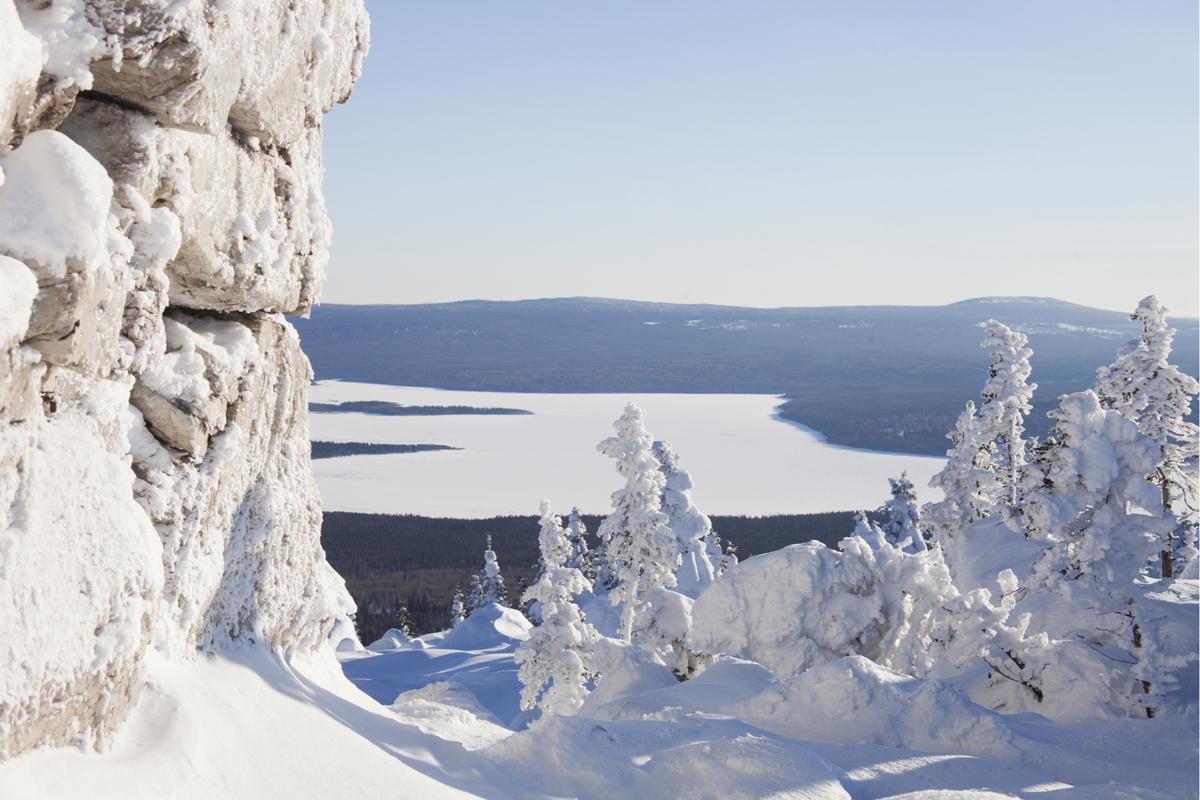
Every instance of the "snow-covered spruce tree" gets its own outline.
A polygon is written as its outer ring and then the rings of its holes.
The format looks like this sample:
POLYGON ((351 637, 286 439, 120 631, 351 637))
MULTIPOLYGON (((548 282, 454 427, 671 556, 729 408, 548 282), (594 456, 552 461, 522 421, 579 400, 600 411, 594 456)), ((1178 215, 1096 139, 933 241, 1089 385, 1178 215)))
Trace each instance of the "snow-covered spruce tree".
POLYGON ((395 623, 393 627, 409 638, 413 637, 415 629, 411 615, 406 604, 402 603, 399 607, 396 616, 395 623))
POLYGON ((718 576, 726 575, 738 563, 737 546, 730 541, 726 540, 718 569, 718 576))
POLYGON ((587 694, 587 682, 593 675, 592 650, 600 635, 584 618, 574 598, 589 585, 580 569, 564 565, 573 552, 570 539, 547 501, 542 500, 539 545, 543 569, 538 580, 522 596, 522 601, 538 608, 540 621, 514 655, 522 685, 521 706, 526 711, 539 706, 545 715, 571 715, 578 710, 587 694))
POLYGON ((1104 409, 1097 395, 1090 390, 1062 396, 1060 407, 1049 414, 1055 422, 1051 444, 1040 450, 1028 472, 1022 516, 1030 534, 1051 543, 1034 567, 1034 579, 1041 591, 1027 600, 1038 621, 1055 639, 1079 639, 1108 654, 1114 673, 1104 679, 1119 692, 1124 685, 1129 706, 1153 715, 1156 662, 1163 643, 1145 641, 1137 617, 1138 600, 1147 590, 1138 581, 1158 547, 1159 538, 1172 528, 1175 521, 1159 506, 1156 488, 1145 479, 1158 463, 1160 447, 1118 412, 1104 409))
POLYGON ((1027 383, 1032 370, 1028 359, 1032 354, 1026 335, 1014 331, 996 320, 988 320, 985 324, 986 336, 981 346, 990 350, 989 376, 981 393, 983 402, 979 410, 979 425, 985 442, 989 442, 996 476, 998 493, 990 500, 1003 508, 1017 510, 1021 507, 1020 476, 1026 461, 1024 430, 1024 419, 1031 409, 1030 403, 1036 384, 1027 383))
POLYGON ((646 430, 644 412, 631 402, 614 424, 617 434, 599 443, 599 451, 615 460, 618 472, 624 479, 624 485, 612 494, 613 511, 600 524, 598 533, 604 546, 607 569, 614 579, 609 601, 622 606, 620 632, 622 640, 629 642, 649 623, 650 611, 648 599, 656 589, 675 587, 674 572, 679 563, 675 537, 668 525, 669 518, 660 508, 665 479, 652 452, 653 438, 646 430))
POLYGON ((710 562, 714 565, 715 577, 719 577, 724 574, 722 561, 723 561, 724 552, 722 540, 717 531, 714 528, 706 538, 704 542, 706 555, 710 562))
POLYGON ((920 552, 926 550, 926 544, 920 529, 920 513, 916 502, 917 498, 914 486, 904 470, 899 478, 889 478, 891 497, 879 510, 884 520, 881 527, 889 542, 907 552, 920 552))
POLYGON ((472 589, 468 605, 468 615, 489 604, 498 604, 504 607, 510 607, 504 580, 501 574, 497 558, 492 546, 492 537, 489 533, 486 538, 483 569, 472 578, 472 589))
MULTIPOLYGON (((522 576, 518 583, 516 595, 517 597, 517 610, 531 622, 536 625, 540 622, 539 610, 536 605, 523 599, 525 597, 530 585, 529 581, 526 577, 522 576)), ((544 570, 540 562, 537 566, 539 574, 544 570)))
POLYGON ((878 549, 880 543, 886 541, 883 531, 876 523, 872 522, 866 512, 861 510, 854 513, 855 527, 849 537, 863 539, 872 547, 878 549))
POLYGON ((452 599, 450 609, 450 622, 451 628, 455 627, 466 618, 467 614, 466 609, 466 602, 461 587, 456 585, 452 599))
POLYGON ((968 401, 964 410, 958 417, 953 431, 947 434, 953 445, 947 452, 947 461, 944 467, 930 479, 929 487, 942 490, 944 497, 941 501, 926 503, 921 510, 921 524, 931 540, 948 549, 951 541, 971 523, 987 516, 992 507, 996 479, 988 441, 984 440, 973 401, 968 401))
POLYGON ((465 616, 468 617, 476 611, 482 606, 482 592, 480 578, 478 573, 471 576, 469 589, 466 602, 465 616))
POLYGON ((661 509, 668 517, 668 525, 676 539, 680 562, 675 572, 678 592, 694 598, 713 581, 720 564, 719 557, 715 562, 709 558, 706 541, 712 534, 711 520, 696 508, 690 493, 694 485, 689 472, 680 466, 678 457, 667 441, 654 441, 653 450, 664 478, 664 486, 661 498, 661 509))
POLYGON ((1140 431, 1159 445, 1160 453, 1157 465, 1149 477, 1159 488, 1162 506, 1176 518, 1178 524, 1162 554, 1162 573, 1165 578, 1173 575, 1175 543, 1188 536, 1198 509, 1197 486, 1198 456, 1200 452, 1200 428, 1187 421, 1193 397, 1200 391, 1197 381, 1169 362, 1175 331, 1166 323, 1166 310, 1154 295, 1143 299, 1131 317, 1142 324, 1141 336, 1123 345, 1114 363, 1098 370, 1096 391, 1103 405, 1136 422, 1140 431))
POLYGON ((590 582, 595 578, 592 562, 592 553, 589 548, 587 537, 588 530, 577 507, 572 507, 566 526, 567 536, 571 546, 571 553, 567 560, 565 566, 580 570, 590 582))
MULTIPOLYGON (((554 514, 548 500, 543 500, 540 505, 539 532, 538 536, 539 548, 539 557, 537 567, 537 577, 533 585, 540 583, 547 572, 558 566, 572 566, 570 562, 574 554, 574 550, 569 531, 563 528, 561 518, 554 514)), ((541 622, 540 611, 536 592, 529 592, 529 583, 523 582, 519 595, 522 610, 530 620, 536 624, 541 622)))

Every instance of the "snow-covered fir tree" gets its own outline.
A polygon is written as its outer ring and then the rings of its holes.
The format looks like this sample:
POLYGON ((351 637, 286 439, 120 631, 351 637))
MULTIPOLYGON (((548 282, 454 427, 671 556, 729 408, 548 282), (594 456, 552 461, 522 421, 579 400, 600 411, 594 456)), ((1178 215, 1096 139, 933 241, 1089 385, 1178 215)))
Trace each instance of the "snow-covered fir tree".
POLYGON ((514 653, 522 686, 521 707, 527 711, 538 706, 545 715, 571 715, 578 710, 587 694, 587 682, 593 676, 592 649, 600 636, 586 620, 575 601, 575 596, 589 587, 581 570, 565 565, 573 550, 571 541, 547 500, 542 500, 539 545, 543 569, 538 580, 522 595, 522 601, 539 609, 540 622, 514 653))
MULTIPOLYGON (((1138 620, 1138 598, 1146 591, 1139 581, 1160 540, 1173 526, 1173 520, 1157 504, 1157 489, 1144 478, 1155 468, 1160 452, 1156 442, 1139 432, 1135 423, 1115 411, 1105 409, 1091 390, 1063 396, 1059 408, 1049 414, 1055 423, 1049 446, 1042 448, 1028 471, 1023 519, 1030 534, 1050 543, 1034 568, 1034 577, 1044 595, 1054 599, 1041 604, 1038 622, 1056 639, 1078 639, 1109 652, 1112 665, 1132 664, 1142 690, 1129 692, 1129 704, 1153 713, 1157 643, 1146 641, 1138 620)), ((1131 677, 1124 685, 1135 685, 1131 677)))
MULTIPOLYGON (((530 585, 529 581, 526 577, 522 576, 518 582, 516 594, 517 598, 517 609, 529 620, 535 624, 540 622, 539 612, 535 604, 525 601, 524 598, 530 585)), ((542 568, 539 561, 538 567, 540 575, 542 568)))
POLYGON ((406 604, 402 603, 399 607, 396 614, 394 629, 403 633, 405 637, 411 638, 414 634, 414 624, 410 613, 406 604))
POLYGON ((712 534, 711 520, 695 506, 691 494, 694 485, 690 473, 680 465, 678 457, 668 442, 659 440, 654 443, 653 450, 664 478, 664 486, 661 498, 661 510, 668 515, 668 525, 676 539, 680 562, 675 572, 678 592, 694 598, 713 581, 720 566, 719 558, 714 562, 709 557, 707 541, 712 534))
POLYGON ((578 507, 573 507, 568 517, 566 525, 567 536, 571 546, 571 553, 565 565, 572 568, 578 569, 591 581, 596 576, 593 570, 592 559, 593 555, 588 545, 587 536, 588 531, 578 507))
POLYGON ((540 505, 539 531, 538 536, 540 560, 543 575, 547 570, 560 566, 572 566, 568 563, 575 552, 569 532, 563 527, 561 518, 554 514, 551 505, 547 500, 543 500, 540 505))
POLYGON ((913 484, 904 470, 899 478, 889 478, 891 496, 878 511, 883 517, 882 529, 889 542, 908 552, 919 552, 927 549, 920 527, 920 513, 916 502, 917 498, 913 484))
POLYGON ((861 510, 856 512, 854 518, 855 526, 850 535, 864 540, 873 548, 878 548, 880 542, 886 541, 883 531, 876 523, 871 520, 866 512, 861 510))
POLYGON ((472 577, 472 590, 468 604, 468 615, 489 604, 498 604, 504 607, 510 606, 504 581, 496 555, 492 547, 492 536, 487 534, 484 555, 484 564, 481 572, 472 577))
POLYGON ((981 393, 983 402, 979 409, 979 424, 984 440, 990 443, 998 491, 992 501, 1003 508, 1019 509, 1021 505, 1021 472, 1026 462, 1026 443, 1024 437, 1024 419, 1031 409, 1031 401, 1036 384, 1027 383, 1031 373, 1029 359, 1032 354, 1026 335, 1014 331, 996 320, 988 320, 985 324, 986 336, 981 346, 989 349, 988 379, 981 393))
POLYGON ((718 570, 718 576, 725 575, 738 563, 737 546, 730 541, 726 541, 719 565, 718 570))
MULTIPOLYGON (((570 532, 563 527, 561 518, 554 514, 548 501, 543 500, 540 506, 539 531, 538 537, 539 547, 539 555, 535 585, 539 583, 546 574, 557 566, 567 566, 573 568, 571 561, 575 552, 570 532)), ((540 610, 536 597, 536 592, 529 592, 529 583, 523 580, 519 594, 521 609, 531 621, 538 625, 541 621, 540 610)))
POLYGON ((620 630, 622 639, 628 643, 649 621, 648 599, 656 589, 675 587, 674 572, 679 562, 676 538, 668 526, 669 518, 661 509, 661 497, 666 481, 652 450, 654 438, 646 431, 644 411, 630 402, 614 424, 617 434, 598 444, 599 451, 615 460, 618 472, 624 479, 624 485, 612 494, 613 511, 600 524, 598 532, 604 547, 607 569, 614 579, 609 601, 622 606, 620 630))
POLYGON ((1165 576, 1173 574, 1174 544, 1181 543, 1189 557, 1195 545, 1185 540, 1194 538, 1194 518, 1198 509, 1197 486, 1198 456, 1200 452, 1200 428, 1187 420, 1193 398, 1200 390, 1196 380, 1169 362, 1175 332, 1167 323, 1166 310, 1154 295, 1142 299, 1131 318, 1143 325, 1140 336, 1124 345, 1113 363, 1099 370, 1096 391, 1103 405, 1136 422, 1140 431, 1160 447, 1158 462, 1149 477, 1159 488, 1162 506, 1178 520, 1171 534, 1171 544, 1164 548, 1162 563, 1165 576))
POLYGON ((467 615, 466 606, 466 600, 460 585, 456 585, 450 607, 450 623, 452 628, 456 626, 465 619, 467 615))
POLYGON ((940 489, 944 495, 942 500, 925 504, 921 510, 922 526, 932 540, 945 546, 971 523, 983 518, 990 512, 995 491, 996 476, 990 450, 981 430, 973 401, 968 401, 965 408, 956 421, 954 430, 947 434, 953 445, 947 452, 947 461, 944 467, 932 477, 929 484, 931 488, 940 489))
POLYGON ((465 616, 468 617, 482 606, 482 592, 481 588, 480 575, 477 573, 471 576, 466 601, 465 616))
POLYGON ((706 555, 710 563, 714 564, 715 577, 719 577, 724 574, 723 565, 724 550, 722 540, 718 533, 714 528, 704 540, 705 550, 706 555))

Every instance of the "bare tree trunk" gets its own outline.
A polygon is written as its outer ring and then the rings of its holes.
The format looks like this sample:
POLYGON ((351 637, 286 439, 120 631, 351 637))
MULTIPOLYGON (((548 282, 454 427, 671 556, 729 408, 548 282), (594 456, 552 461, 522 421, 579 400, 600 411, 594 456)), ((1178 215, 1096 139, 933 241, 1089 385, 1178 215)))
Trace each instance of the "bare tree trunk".
MULTIPOLYGON (((1161 564, 1161 574, 1163 579, 1174 578, 1173 559, 1173 547, 1174 535, 1173 531, 1167 536, 1167 547, 1160 552, 1161 564)), ((1171 510, 1171 501, 1169 483, 1165 474, 1160 467, 1158 474, 1161 484, 1163 509, 1169 514, 1171 510)))
MULTIPOLYGON (((1142 648, 1142 636, 1140 626, 1135 622, 1132 627, 1133 641, 1134 647, 1139 650, 1142 648)), ((1142 679, 1140 682, 1144 694, 1150 694, 1152 687, 1151 682, 1142 679)), ((1154 718, 1156 711, 1153 707, 1145 706, 1145 713, 1148 718, 1154 718)))

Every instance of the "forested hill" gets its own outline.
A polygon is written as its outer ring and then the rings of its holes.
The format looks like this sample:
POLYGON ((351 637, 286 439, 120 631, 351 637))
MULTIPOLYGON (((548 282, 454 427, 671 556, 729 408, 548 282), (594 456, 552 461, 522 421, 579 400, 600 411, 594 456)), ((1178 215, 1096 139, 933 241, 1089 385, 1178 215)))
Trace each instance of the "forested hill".
MULTIPOLYGON (((705 305, 681 305, 584 298, 504 302, 470 301, 444 304, 371 306, 323 305, 296 323, 318 378, 470 390, 534 392, 743 392, 787 395, 783 415, 819 430, 839 445, 940 455, 946 448, 945 434, 966 400, 977 397, 988 364, 979 324, 993 317, 1030 336, 1034 378, 1039 385, 1029 431, 1040 435, 1047 427, 1045 415, 1059 394, 1091 386, 1096 368, 1111 361, 1119 345, 1138 331, 1127 315, 1044 298, 980 298, 938 307, 881 306, 760 309, 705 305)), ((1194 375, 1197 370, 1197 319, 1177 318, 1175 362, 1194 375)), ((1130 297, 1131 310, 1140 298, 1130 297)))

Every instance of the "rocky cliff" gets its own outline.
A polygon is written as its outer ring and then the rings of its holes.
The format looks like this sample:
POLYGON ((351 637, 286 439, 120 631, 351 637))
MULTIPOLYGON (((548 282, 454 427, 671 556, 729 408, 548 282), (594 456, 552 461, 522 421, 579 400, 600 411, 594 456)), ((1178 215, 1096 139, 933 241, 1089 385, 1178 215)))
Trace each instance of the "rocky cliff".
POLYGON ((310 471, 306 409, 310 368, 286 315, 305 314, 318 297, 331 233, 321 194, 321 116, 350 95, 368 45, 368 22, 360 0, 222 2, 209 0, 0 0, 0 632, 0 759, 44 743, 103 747, 140 693, 148 648, 173 658, 259 641, 284 654, 322 647, 335 618, 353 609, 341 580, 328 565, 320 545, 320 505, 310 471))

